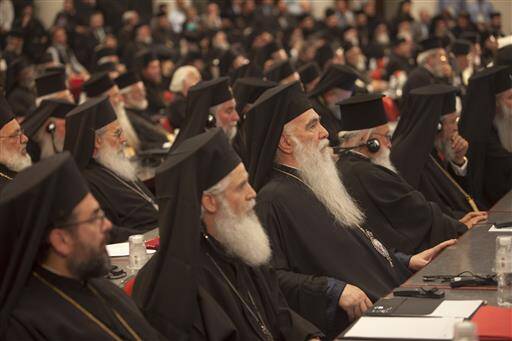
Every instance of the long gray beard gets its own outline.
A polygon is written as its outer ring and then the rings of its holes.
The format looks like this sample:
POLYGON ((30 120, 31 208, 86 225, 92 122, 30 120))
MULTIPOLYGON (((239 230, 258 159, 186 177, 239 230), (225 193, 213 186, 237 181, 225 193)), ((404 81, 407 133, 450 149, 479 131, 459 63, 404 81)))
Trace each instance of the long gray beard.
POLYGON ((438 151, 440 151, 447 161, 452 162, 455 158, 455 151, 453 150, 451 142, 439 139, 435 139, 435 146, 438 151))
POLYGON ((329 149, 327 140, 321 142, 319 146, 302 144, 294 137, 291 138, 295 141, 294 150, 294 154, 297 160, 300 165, 299 172, 305 184, 310 187, 317 198, 329 211, 338 223, 347 227, 352 227, 361 226, 365 218, 364 214, 348 192, 343 184, 329 149))
POLYGON ((12 153, 5 153, 5 155, 2 159, 1 163, 5 166, 12 171, 17 172, 19 172, 31 166, 32 162, 31 158, 29 154, 14 153, 10 152, 12 153))
POLYGON ((372 157, 371 156, 371 160, 374 164, 379 165, 388 169, 398 174, 398 172, 392 162, 390 158, 390 149, 388 148, 382 148, 378 153, 378 154, 372 157))
POLYGON ((500 105, 500 112, 496 114, 494 121, 494 126, 496 127, 499 139, 503 148, 512 153, 512 109, 504 105, 500 105))
POLYGON ((122 150, 117 150, 106 144, 99 148, 95 159, 96 161, 122 178, 126 180, 133 181, 137 180, 137 169, 136 164, 127 159, 124 155, 122 150))
MULTIPOLYGON (((216 234, 215 238, 226 250, 231 255, 239 258, 250 267, 257 267, 267 264, 271 258, 271 249, 269 239, 258 218, 253 208, 250 208, 248 212, 238 216, 232 212, 228 204, 223 197, 218 197, 220 202, 220 209, 218 216, 215 220, 216 234)), ((254 208, 254 201, 250 206, 254 208)))

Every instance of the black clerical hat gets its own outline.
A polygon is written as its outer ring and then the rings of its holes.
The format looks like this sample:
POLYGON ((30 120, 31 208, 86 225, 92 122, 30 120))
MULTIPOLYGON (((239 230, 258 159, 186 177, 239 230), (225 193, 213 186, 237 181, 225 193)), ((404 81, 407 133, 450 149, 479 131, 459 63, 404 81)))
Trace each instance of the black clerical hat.
POLYGON ((276 82, 279 82, 296 72, 289 60, 279 61, 274 63, 268 70, 264 72, 264 77, 268 80, 276 82))
POLYGON ((495 59, 495 64, 498 65, 512 65, 512 44, 511 44, 498 49, 495 59))
POLYGON ((418 189, 419 184, 424 168, 430 157, 434 144, 435 138, 438 133, 437 129, 442 115, 450 113, 455 111, 455 96, 458 88, 452 86, 440 84, 434 84, 422 87, 412 90, 407 100, 402 111, 400 120, 393 136, 393 145, 391 156, 393 162, 400 173, 409 184, 418 189))
POLYGON ((64 150, 70 151, 74 158, 78 166, 82 169, 88 165, 93 155, 95 134, 98 129, 102 128, 117 119, 115 112, 107 96, 100 96, 86 101, 68 113, 66 117, 66 135, 64 145, 64 150))
POLYGON ((344 41, 341 46, 345 54, 353 48, 358 47, 351 42, 349 41, 344 41))
POLYGON ((2 96, 0 94, 0 129, 2 129, 4 125, 5 125, 15 118, 12 110, 6 99, 2 96))
POLYGON ((275 41, 271 41, 259 49, 258 53, 256 57, 256 63, 259 65, 263 65, 264 62, 272 58, 272 54, 278 51, 283 48, 280 43, 279 43, 275 41))
POLYGON ((458 39, 453 42, 451 46, 451 51, 455 56, 460 55, 465 55, 469 54, 471 47, 471 42, 462 39, 458 39))
POLYGON ((115 84, 117 85, 119 89, 123 89, 139 82, 141 80, 140 79, 136 73, 132 71, 129 71, 121 75, 114 80, 115 84))
POLYGON ((394 37, 396 38, 392 39, 391 43, 391 47, 395 47, 398 46, 403 43, 407 41, 405 38, 401 37, 394 37))
POLYGON ((48 118, 53 117, 64 119, 69 112, 77 106, 69 101, 58 99, 47 99, 42 101, 35 111, 28 116, 21 124, 21 125, 26 136, 33 138, 34 136, 48 118))
POLYGON ((66 74, 66 70, 65 66, 59 65, 55 66, 50 66, 45 68, 44 72, 47 73, 62 73, 64 76, 65 78, 66 74))
POLYGON ((95 60, 97 64, 99 60, 105 57, 112 56, 117 56, 115 49, 107 47, 102 47, 95 52, 95 60))
POLYGON ((501 67, 499 71, 496 75, 496 80, 495 78, 496 86, 495 93, 497 94, 512 88, 512 65, 510 65, 510 66, 502 68, 501 67))
POLYGON ((440 84, 434 84, 425 86, 411 90, 411 95, 418 96, 436 96, 440 95, 444 96, 444 100, 443 105, 440 112, 441 116, 452 113, 456 111, 456 97, 458 90, 456 87, 450 85, 440 84))
POLYGON ((226 76, 233 66, 233 63, 238 56, 233 50, 229 49, 223 53, 220 57, 218 61, 218 65, 220 73, 222 76, 226 76))
POLYGON ((426 52, 426 51, 443 47, 442 42, 439 38, 426 38, 420 42, 420 52, 426 52))
POLYGON ((338 88, 346 90, 353 90, 354 86, 354 82, 358 79, 359 75, 350 68, 344 65, 332 64, 325 70, 320 79, 318 83, 312 91, 308 95, 312 97, 318 96, 334 88, 338 88))
POLYGON ((41 246, 45 239, 49 228, 67 219, 74 209, 83 199, 89 191, 87 186, 80 174, 69 153, 60 153, 39 162, 17 174, 15 178, 4 187, 0 201, 0 259, 0 312, 0 331, 3 332, 12 311, 15 307, 27 281, 31 275, 41 246))
POLYGON ((334 56, 334 51, 330 44, 326 42, 320 47, 316 50, 314 59, 322 69, 323 69, 328 60, 332 59, 334 56))
POLYGON ((160 210, 159 228, 160 232, 160 249, 153 259, 144 266, 138 274, 134 288, 133 297, 137 304, 148 314, 150 323, 155 323, 151 316, 156 316, 182 331, 190 330, 199 308, 197 303, 198 291, 197 271, 202 266, 200 254, 201 235, 203 230, 201 218, 201 198, 203 193, 231 173, 241 162, 222 130, 217 128, 187 139, 176 149, 171 152, 161 166, 157 169, 156 180, 157 197, 160 210), (162 297, 175 303, 181 309, 168 309, 168 304, 162 297))
POLYGON ((154 51, 150 50, 145 50, 143 51, 137 55, 136 59, 138 60, 138 65, 139 65, 143 68, 147 67, 152 61, 158 60, 158 56, 157 55, 154 51))
POLYGON ((265 91, 277 85, 275 82, 267 81, 252 77, 248 77, 246 78, 241 78, 236 81, 233 87, 233 93, 236 100, 237 111, 241 113, 243 108, 248 104, 254 103, 261 94, 265 91))
POLYGON ((36 78, 35 80, 37 95, 39 97, 66 90, 67 89, 66 84, 66 74, 62 72, 47 72, 42 75, 36 78))
POLYGON ((106 92, 116 85, 112 81, 107 72, 100 72, 92 75, 90 79, 86 81, 83 85, 83 89, 89 98, 98 96, 106 92))
POLYGON ((373 94, 364 94, 353 96, 336 104, 340 106, 341 112, 342 131, 353 131, 374 128, 387 123, 388 121, 382 100, 383 96, 384 95, 375 93, 373 94))
POLYGON ((297 70, 299 74, 301 80, 303 84, 307 84, 311 82, 317 78, 321 76, 321 72, 320 68, 316 62, 311 62, 306 64, 302 66, 297 70))
POLYGON ((99 73, 102 72, 113 72, 117 71, 117 64, 113 62, 110 61, 97 65, 94 71, 99 73))
POLYGON ((264 185, 271 170, 280 137, 285 124, 312 108, 312 106, 298 81, 288 84, 280 85, 265 91, 258 99, 247 113, 244 125, 244 130, 247 141, 249 141, 247 152, 247 163, 250 182, 257 191, 264 185))
POLYGON ((229 85, 229 77, 221 77, 216 79, 201 82, 190 88, 187 96, 186 117, 184 126, 180 131, 173 144, 173 149, 177 147, 184 140, 201 133, 207 128, 208 122, 208 118, 210 114, 210 108, 225 102, 233 98, 233 94, 229 85))

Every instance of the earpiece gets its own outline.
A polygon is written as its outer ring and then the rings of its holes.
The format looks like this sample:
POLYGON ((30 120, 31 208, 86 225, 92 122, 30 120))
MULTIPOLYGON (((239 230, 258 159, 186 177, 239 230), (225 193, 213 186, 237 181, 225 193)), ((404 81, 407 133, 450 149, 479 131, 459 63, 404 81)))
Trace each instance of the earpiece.
POLYGON ((443 125, 441 121, 439 121, 437 125, 436 129, 438 133, 442 131, 443 129, 443 125))
POLYGON ((51 134, 54 134, 56 129, 56 127, 55 123, 51 122, 50 122, 46 128, 46 131, 51 134))
POLYGON ((361 147, 366 147, 370 153, 377 153, 380 149, 381 145, 379 140, 375 138, 371 138, 373 139, 369 139, 366 143, 346 148, 340 147, 336 147, 335 150, 336 153, 341 153, 345 152, 361 147))
POLYGON ((212 128, 216 127, 216 119, 214 115, 210 113, 208 116, 206 124, 207 129, 208 128, 212 128))

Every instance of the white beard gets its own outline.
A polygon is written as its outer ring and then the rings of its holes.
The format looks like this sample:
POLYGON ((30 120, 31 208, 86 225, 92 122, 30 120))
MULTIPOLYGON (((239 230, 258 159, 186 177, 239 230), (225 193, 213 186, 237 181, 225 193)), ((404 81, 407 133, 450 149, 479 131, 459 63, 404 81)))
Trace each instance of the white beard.
POLYGON ((147 99, 142 100, 138 101, 131 99, 128 95, 126 98, 125 96, 126 107, 133 109, 140 110, 146 110, 148 106, 148 102, 147 99))
POLYGON ((140 141, 132 125, 127 116, 123 103, 119 103, 115 108, 116 115, 119 123, 125 134, 128 141, 129 146, 134 147, 132 148, 138 149, 139 145, 140 145, 140 141))
POLYGON ((512 153, 512 108, 509 108, 504 105, 500 104, 500 107, 494 119, 494 126, 496 127, 499 139, 503 148, 512 153))
POLYGON ((386 168, 391 171, 398 174, 398 172, 390 159, 390 149, 384 147, 375 155, 369 159, 375 164, 386 168))
POLYGON ((435 144, 436 149, 444 156, 447 161, 452 162, 455 158, 455 152, 452 147, 452 145, 450 141, 445 141, 440 139, 436 139, 434 144, 435 144))
POLYGON ((24 155, 20 153, 7 152, 2 158, 0 162, 2 164, 12 171, 15 172, 19 172, 31 166, 32 162, 31 158, 29 154, 24 155))
POLYGON ((229 205, 221 195, 218 199, 220 203, 220 210, 215 221, 216 234, 215 238, 226 250, 230 255, 238 257, 247 265, 253 267, 257 267, 267 264, 271 258, 271 249, 269 239, 258 218, 254 210, 254 200, 249 210, 239 216, 233 213, 229 205))
POLYGON ((137 169, 136 164, 127 159, 124 155, 123 150, 117 150, 109 145, 103 144, 98 150, 95 159, 96 161, 122 178, 129 181, 133 181, 137 180, 137 169))
POLYGON ((296 138, 291 136, 295 143, 294 148, 294 154, 300 166, 299 172, 305 184, 309 186, 317 198, 329 211, 338 223, 344 226, 349 227, 361 226, 365 218, 364 214, 348 192, 343 184, 329 149, 327 140, 322 141, 318 147, 313 145, 311 146, 301 144, 296 138))

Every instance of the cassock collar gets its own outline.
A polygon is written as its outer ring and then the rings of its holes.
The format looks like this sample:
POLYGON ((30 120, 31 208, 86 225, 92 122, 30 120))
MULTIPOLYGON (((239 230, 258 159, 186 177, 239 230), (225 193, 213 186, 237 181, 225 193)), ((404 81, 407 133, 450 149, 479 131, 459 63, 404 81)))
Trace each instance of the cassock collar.
POLYGON ((216 257, 217 256, 224 261, 234 264, 242 264, 242 261, 238 257, 232 256, 228 254, 223 246, 214 237, 210 235, 206 232, 206 228, 203 223, 203 227, 202 236, 204 241, 208 248, 214 252, 216 257))
POLYGON ((61 276, 52 272, 40 265, 35 265, 34 271, 49 282, 55 286, 60 289, 68 289, 83 290, 87 285, 87 281, 81 281, 74 279, 66 277, 61 276))
POLYGON ((300 174, 298 169, 288 166, 282 164, 274 163, 274 164, 273 168, 293 175, 299 178, 301 178, 300 174))

